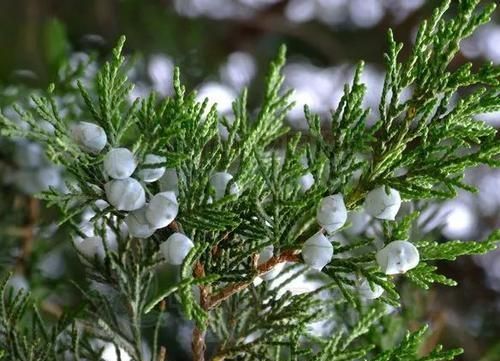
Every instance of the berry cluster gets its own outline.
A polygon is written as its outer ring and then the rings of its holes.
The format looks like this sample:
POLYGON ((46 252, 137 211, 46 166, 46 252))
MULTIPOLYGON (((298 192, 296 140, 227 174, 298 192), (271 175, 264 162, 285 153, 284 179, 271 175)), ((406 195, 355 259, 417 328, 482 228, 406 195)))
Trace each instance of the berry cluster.
MULTIPOLYGON (((333 259, 334 250, 330 241, 323 231, 331 235, 343 227, 347 220, 347 210, 342 194, 335 194, 321 199, 317 212, 316 219, 322 229, 303 244, 302 251, 302 257, 305 263, 314 269, 321 270, 333 259)), ((402 274, 416 267, 419 262, 419 253, 417 249, 412 243, 402 240, 397 240, 388 244, 377 252, 376 260, 382 271, 387 275, 402 274)), ((401 205, 401 198, 398 190, 381 187, 373 190, 367 194, 364 204, 365 211, 373 217, 384 220, 394 220, 401 205)), ((367 280, 363 280, 358 284, 358 289, 361 295, 369 299, 378 298, 384 292, 380 286, 371 287, 367 280)))
MULTIPOLYGON (((140 170, 134 153, 128 149, 120 147, 110 149, 103 158, 102 164, 104 174, 109 180, 104 186, 106 197, 105 206, 110 205, 120 211, 127 213, 124 219, 126 230, 130 236, 137 238, 147 238, 152 236, 156 230, 169 226, 175 219, 179 213, 178 194, 178 179, 175 169, 165 169, 166 158, 155 154, 147 154, 140 170), (146 192, 143 183, 150 183, 161 180, 161 188, 170 189, 153 195, 147 202, 146 192)), ((81 122, 72 126, 72 136, 82 149, 92 154, 97 155, 107 146, 107 137, 103 128, 95 124, 87 122, 81 122)), ((180 265, 194 245, 188 237, 181 233, 176 232, 160 245, 160 250, 169 264, 180 265)), ((90 258, 97 257, 104 259, 105 251, 102 238, 93 235, 80 240, 76 244, 81 253, 90 258)), ((216 200, 225 196, 227 187, 234 177, 226 172, 215 172, 210 179, 210 183, 214 190, 216 200)), ((112 249, 116 247, 116 237, 111 234, 106 239, 106 245, 112 249)), ((239 193, 239 186, 233 181, 228 189, 229 194, 235 195, 239 193)))
MULTIPOLYGON (((127 212, 124 220, 129 235, 136 238, 147 238, 152 236, 156 230, 169 226, 176 218, 179 211, 177 183, 177 172, 173 169, 166 169, 164 165, 166 161, 165 157, 153 154, 146 154, 142 168, 137 171, 138 163, 133 152, 126 148, 111 148, 102 160, 104 174, 109 180, 104 186, 107 202, 120 211, 127 212), (171 190, 157 193, 147 201, 143 184, 159 181, 163 177, 171 190)), ((334 249, 328 237, 344 227, 347 220, 348 212, 342 194, 336 194, 325 197, 321 200, 317 210, 316 219, 322 230, 305 241, 302 248, 302 256, 304 263, 317 270, 321 270, 333 259, 334 249)), ((376 260, 383 272, 389 275, 404 273, 417 266, 419 259, 418 249, 409 242, 397 239, 377 252, 376 260)), ((370 215, 381 220, 394 220, 401 205, 401 198, 398 191, 381 187, 370 191, 365 198, 364 209, 370 215)), ((72 131, 75 141, 86 151, 93 154, 98 154, 105 148, 107 141, 106 133, 100 126, 86 122, 81 122, 73 126, 72 131)), ((180 265, 194 245, 191 239, 181 233, 176 232, 160 245, 160 250, 169 264, 180 265)), ((227 194, 238 195, 240 191, 231 174, 226 172, 216 172, 210 178, 210 185, 214 190, 215 200, 219 200, 227 194)), ((101 237, 86 237, 78 243, 78 249, 87 256, 104 258, 104 250, 101 237)), ((359 283, 359 292, 369 298, 378 298, 384 291, 380 288, 373 288, 364 280, 359 283)), ((273 257, 273 247, 269 246, 262 250, 259 256, 259 264, 264 263, 273 257)), ((310 188, 314 182, 314 178, 308 174, 298 181, 303 190, 310 188)), ((279 271, 279 266, 262 277, 266 279, 273 278, 279 271)), ((108 237, 107 244, 110 249, 114 247, 113 237, 108 237)))

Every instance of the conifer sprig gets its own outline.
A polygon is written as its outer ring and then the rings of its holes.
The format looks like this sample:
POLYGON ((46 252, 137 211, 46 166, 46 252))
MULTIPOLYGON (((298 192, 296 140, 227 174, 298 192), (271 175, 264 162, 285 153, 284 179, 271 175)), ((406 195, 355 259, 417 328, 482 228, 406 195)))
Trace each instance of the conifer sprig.
POLYGON ((495 6, 478 7, 479 0, 459 0, 455 17, 447 19, 445 14, 452 1, 446 1, 421 25, 411 54, 405 61, 399 58, 403 46, 388 32, 389 49, 385 57, 387 69, 377 120, 371 128, 366 125, 370 110, 362 106, 366 87, 361 81, 363 63, 359 64, 336 109, 332 112, 328 135, 324 134, 319 116, 304 108, 310 136, 291 135, 284 121, 292 104, 290 91, 282 89, 285 48, 281 48, 268 73, 261 108, 255 113, 248 109, 246 89, 233 103, 233 121, 219 115, 216 106, 208 107, 208 100, 200 102, 181 83, 179 69, 174 72, 174 96, 161 99, 155 94, 130 102, 129 94, 133 86, 126 75, 123 38, 94 79, 93 87, 78 82, 84 115, 106 132, 104 151, 126 146, 141 164, 151 154, 165 157, 164 161, 144 165, 140 170, 167 167, 176 174, 176 188, 157 182, 135 181, 145 204, 161 191, 171 191, 179 209, 174 221, 142 238, 122 234, 121 228, 133 213, 113 205, 105 185, 117 180, 105 172, 104 155, 98 152, 90 154, 75 142, 71 121, 58 108, 52 85, 46 95, 33 97, 34 106, 16 110, 29 125, 29 129, 1 116, 2 135, 21 136, 44 143, 50 158, 65 169, 68 176, 66 192, 50 189, 40 197, 62 210, 61 224, 71 223, 77 236, 87 237, 78 227, 81 213, 90 207, 94 211, 92 257, 77 248, 89 284, 79 286, 86 299, 83 312, 53 331, 66 334, 67 343, 49 336, 35 307, 32 333, 19 326, 30 309, 30 299, 22 293, 7 298, 4 283, 0 316, 0 341, 5 350, 4 359, 32 360, 35 352, 48 360, 56 360, 60 347, 83 359, 98 360, 101 352, 91 345, 94 339, 112 343, 138 361, 145 361, 143 342, 147 335, 144 325, 145 316, 155 318, 153 360, 162 361, 157 355, 162 313, 171 312, 170 304, 179 305, 183 316, 194 323, 193 354, 197 361, 205 359, 206 338, 213 336, 217 339, 213 360, 377 360, 452 360, 461 350, 443 351, 439 347, 426 356, 419 356, 418 349, 424 338, 425 328, 409 334, 392 349, 382 350, 367 337, 385 319, 387 305, 398 306, 400 302, 396 281, 402 277, 427 290, 434 282, 453 286, 455 282, 437 273, 436 260, 454 260, 457 256, 486 253, 497 245, 499 234, 495 232, 486 242, 440 242, 412 239, 412 227, 418 227, 418 212, 381 222, 373 220, 377 241, 363 234, 342 244, 337 235, 347 230, 345 225, 326 235, 317 218, 318 206, 326 197, 339 194, 345 197, 344 215, 359 208, 369 193, 380 187, 387 196, 387 186, 401 192, 404 201, 452 198, 458 189, 474 190, 462 181, 465 169, 482 164, 498 167, 500 150, 495 128, 474 119, 478 113, 500 111, 500 68, 488 64, 475 71, 469 63, 455 69, 452 65, 461 41, 488 20, 495 6), (320 235, 332 254, 322 269, 316 291, 290 292, 296 279, 312 275, 302 248, 313 235, 320 235), (152 287, 171 251, 160 250, 164 240, 179 232, 191 243, 180 264, 178 280, 157 290, 152 287), (419 255, 420 263, 400 276, 383 269, 379 261, 380 249, 400 241, 419 255), (329 337, 318 337, 311 329, 311 323, 336 318, 329 337), (362 297, 361 287, 366 282, 365 293, 385 292, 377 302, 362 297), (222 175, 227 180, 222 191, 213 185, 214 175, 222 175), (298 181, 306 174, 315 181, 305 190, 298 181), (55 131, 49 136, 38 120, 49 122, 55 131), (271 274, 286 262, 291 263, 276 278, 271 274), (228 128, 227 140, 217 132, 220 125, 228 128), (287 143, 283 150, 276 148, 280 141, 287 143), (268 277, 274 280, 255 285, 268 277))

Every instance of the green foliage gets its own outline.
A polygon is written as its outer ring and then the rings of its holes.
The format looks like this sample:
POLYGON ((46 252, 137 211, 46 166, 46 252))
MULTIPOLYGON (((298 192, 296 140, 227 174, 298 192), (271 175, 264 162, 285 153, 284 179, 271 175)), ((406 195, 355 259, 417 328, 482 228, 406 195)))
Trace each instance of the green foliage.
MULTIPOLYGON (((378 186, 390 186, 400 191, 406 201, 453 198, 458 188, 473 190, 461 180, 466 169, 481 164, 497 166, 500 149, 494 128, 474 120, 476 114, 500 110, 500 69, 489 64, 474 72, 469 63, 453 71, 449 66, 459 49, 459 42, 488 20, 494 7, 489 5, 476 12, 477 0, 459 0, 456 17, 448 20, 443 16, 451 1, 444 2, 429 21, 422 24, 409 59, 398 60, 402 47, 389 32, 389 50, 386 55, 387 71, 377 121, 371 128, 365 124, 370 110, 362 108, 365 86, 361 83, 362 63, 357 67, 352 84, 347 86, 326 132, 322 129, 320 117, 304 109, 310 127, 308 135, 291 135, 283 120, 291 106, 290 91, 282 90, 285 49, 281 49, 268 74, 261 106, 256 113, 248 109, 246 90, 233 102, 233 120, 220 116, 215 105, 208 109, 208 100, 201 102, 181 84, 179 69, 174 72, 174 95, 161 100, 153 93, 143 99, 129 100, 133 84, 127 79, 123 37, 92 83, 78 82, 82 119, 89 116, 106 131, 109 141, 103 153, 114 147, 129 147, 141 162, 150 153, 166 156, 166 163, 150 166, 174 168, 179 176, 179 213, 174 223, 142 241, 119 233, 127 213, 109 206, 99 210, 95 202, 105 198, 102 156, 85 153, 73 140, 70 122, 74 120, 59 110, 56 85, 50 85, 47 94, 32 96, 33 106, 15 108, 29 128, 22 127, 14 120, 1 117, 2 135, 27 138, 43 143, 51 160, 65 168, 68 189, 63 193, 52 188, 40 197, 61 210, 61 224, 68 223, 77 235, 81 212, 90 207, 96 212, 92 219, 96 233, 103 238, 104 259, 91 259, 79 254, 86 271, 87 284, 77 285, 86 300, 73 320, 84 326, 84 334, 72 330, 68 349, 78 358, 97 359, 102 351, 91 346, 91 340, 109 341, 138 361, 144 361, 143 345, 146 315, 154 319, 152 359, 160 361, 158 342, 162 316, 172 304, 179 305, 181 315, 194 323, 196 333, 216 337, 215 360, 421 360, 452 360, 460 350, 442 351, 439 347, 426 356, 419 356, 419 346, 424 340, 425 328, 409 334, 391 350, 369 342, 369 333, 380 332, 388 305, 399 306, 396 277, 382 274, 374 256, 382 246, 396 240, 411 240, 420 251, 420 265, 402 276, 427 290, 435 282, 453 286, 455 282, 437 273, 434 261, 487 252, 497 246, 498 232, 484 242, 435 242, 412 239, 412 230, 418 226, 419 211, 383 224, 374 219, 376 234, 355 236, 342 243, 337 234, 330 237, 335 251, 332 260, 319 276, 303 265, 299 250, 306 239, 321 230, 315 221, 317 206, 323 197, 336 193, 344 194, 349 212, 359 207, 367 193, 378 186), (158 251, 160 242, 176 231, 184 233, 196 243, 180 268, 177 282, 154 289, 163 262, 158 251), (234 176, 227 187, 225 196, 217 200, 209 178, 219 171, 230 171, 234 176), (385 291, 379 302, 361 298, 358 286, 362 280, 385 291), (313 291, 290 293, 294 280, 313 276, 320 285, 313 291), (291 262, 277 278, 258 287, 253 283, 276 265, 291 262), (329 337, 320 337, 311 330, 310 323, 333 319, 329 337), (316 183, 305 192, 296 181, 309 171, 316 183), (259 253, 267 246, 273 246, 274 256, 266 263, 259 263, 259 253), (117 249, 108 246, 108 228, 116 237, 117 249), (51 123, 55 132, 49 135, 39 121, 51 123), (218 134, 220 124, 228 129, 227 140, 218 134), (237 184, 237 195, 228 191, 237 184), (192 289, 200 292, 199 301, 192 289)), ((55 360, 56 337, 48 337, 35 307, 32 330, 19 327, 28 308, 29 298, 21 293, 3 303, 0 317, 6 358, 55 360)), ((159 183, 144 184, 148 198, 162 189, 159 183)), ((52 334, 66 330, 59 323, 52 334)))
POLYGON ((420 242, 418 247, 423 260, 434 260, 438 259, 449 260, 455 260, 458 256, 477 254, 484 254, 496 248, 498 243, 500 240, 500 233, 498 230, 492 233, 491 233, 487 240, 480 242, 472 242, 450 241, 444 243, 432 242, 420 242))
POLYGON ((428 290, 430 285, 437 282, 446 285, 455 286, 456 282, 442 275, 436 273, 437 267, 429 264, 428 261, 439 260, 455 260, 458 256, 480 254, 486 253, 496 248, 500 240, 500 233, 497 231, 491 234, 488 239, 482 242, 473 242, 450 241, 442 243, 421 241, 417 245, 422 261, 418 267, 410 271, 407 275, 410 280, 419 286, 428 290))
POLYGON ((371 145, 372 151, 367 171, 363 173, 350 199, 354 205, 362 199, 363 195, 375 185, 388 185, 399 190, 406 199, 449 198, 456 196, 456 188, 472 189, 461 181, 465 169, 481 164, 498 165, 499 147, 493 127, 473 119, 476 114, 499 110, 498 91, 500 70, 491 64, 487 64, 475 72, 469 62, 456 70, 450 70, 450 64, 458 52, 460 41, 468 36, 479 26, 488 21, 495 7, 492 3, 475 13, 479 0, 463 0, 458 2, 459 11, 454 18, 448 20, 443 17, 451 2, 446 1, 435 11, 431 20, 422 22, 410 57, 402 63, 398 60, 403 44, 396 42, 389 31, 389 50, 386 56, 387 71, 379 110, 380 118, 371 130, 373 137, 371 145), (453 99, 458 97, 458 102, 453 104, 453 99))
POLYGON ((452 360, 464 351, 460 349, 456 349, 447 351, 442 351, 442 346, 439 346, 426 356, 422 357, 419 357, 418 352, 419 347, 422 342, 424 335, 428 327, 424 327, 413 333, 408 333, 399 346, 393 349, 386 351, 375 358, 374 361, 390 361, 394 360, 401 361, 405 360, 412 361, 441 361, 452 360))
POLYGON ((366 121, 370 111, 362 108, 362 103, 367 87, 359 81, 365 64, 360 63, 356 69, 352 86, 345 86, 343 95, 336 110, 331 114, 331 132, 328 136, 333 139, 324 139, 321 130, 321 121, 319 115, 312 115, 306 105, 305 110, 305 116, 309 123, 310 133, 314 140, 312 144, 316 152, 317 157, 324 156, 328 161, 327 186, 331 193, 348 190, 354 173, 366 163, 358 159, 359 155, 369 151, 369 144, 372 140, 370 132, 366 128, 366 121))
POLYGON ((438 283, 450 286, 455 286, 456 282, 442 275, 435 273, 437 267, 425 263, 421 263, 418 267, 408 272, 407 277, 413 282, 424 289, 429 289, 429 286, 434 283, 438 283))
POLYGON ((9 277, 4 277, 0 285, 0 347, 2 351, 0 354, 0 360, 5 360, 36 361, 34 360, 48 361, 57 360, 57 356, 59 352, 64 351, 63 345, 58 342, 58 338, 65 333, 71 325, 71 318, 62 317, 54 326, 49 328, 47 324, 41 317, 37 307, 33 305, 29 295, 24 290, 15 291, 13 287, 8 284, 9 277), (29 326, 23 326, 23 319, 28 317, 28 312, 31 314, 29 326), (29 312, 31 307, 34 312, 29 312))

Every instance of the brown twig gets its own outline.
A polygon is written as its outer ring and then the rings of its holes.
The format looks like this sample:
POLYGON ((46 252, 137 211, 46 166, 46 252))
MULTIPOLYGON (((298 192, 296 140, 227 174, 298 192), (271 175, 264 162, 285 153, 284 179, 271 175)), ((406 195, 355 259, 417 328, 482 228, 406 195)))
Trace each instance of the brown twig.
MULTIPOLYGON (((195 325, 192 336, 192 341, 193 361, 205 361, 205 352, 206 348, 205 337, 205 330, 200 328, 199 326, 195 325)), ((210 297, 210 291, 207 285, 199 285, 200 293, 200 305, 204 310, 208 310, 208 304, 210 297)), ((193 272, 196 278, 200 278, 205 276, 205 272, 204 267, 202 263, 198 261, 195 265, 193 272)))
MULTIPOLYGON (((231 284, 212 296, 208 285, 202 285, 198 286, 200 290, 200 306, 207 311, 212 309, 234 294, 248 287, 252 281, 240 282, 231 284)), ((269 271, 277 265, 286 262, 295 262, 299 260, 298 252, 295 250, 288 250, 278 255, 273 257, 268 261, 260 265, 257 264, 258 256, 254 257, 252 263, 255 269, 255 277, 263 274, 269 271)), ((205 353, 206 347, 205 336, 206 334, 204 329, 196 325, 193 330, 192 337, 192 352, 194 361, 205 361, 205 353)), ((205 276, 205 272, 203 264, 199 261, 194 265, 193 273, 196 278, 200 278, 205 276)))
MULTIPOLYGON (((225 300, 234 294, 246 288, 251 284, 253 280, 252 281, 240 282, 232 284, 224 288, 217 293, 213 295, 209 298, 207 308, 208 310, 212 309, 216 307, 225 300)), ((256 268, 256 276, 261 275, 269 271, 277 265, 281 263, 288 262, 297 262, 299 258, 297 251, 293 250, 289 250, 282 253, 272 258, 268 261, 262 264, 256 268)))
POLYGON ((175 220, 171 222, 168 227, 174 231, 175 232, 180 232, 180 227, 178 223, 175 220))
POLYGON ((199 327, 195 326, 194 330, 193 328, 192 342, 193 360, 196 361, 205 361, 205 351, 206 347, 205 340, 205 331, 200 329, 199 327))
POLYGON ((33 249, 34 235, 34 231, 37 224, 39 220, 40 214, 40 205, 38 200, 30 197, 26 200, 28 211, 26 223, 22 228, 18 229, 10 229, 13 233, 17 233, 18 235, 22 237, 21 253, 17 261, 16 268, 18 273, 24 273, 26 267, 26 263, 28 262, 31 255, 33 249))
POLYGON ((58 304, 50 302, 45 300, 41 303, 40 307, 43 312, 52 316, 57 319, 59 319, 63 316, 64 312, 63 308, 58 304))
POLYGON ((166 349, 164 346, 161 346, 160 349, 158 356, 158 361, 165 361, 167 360, 167 356, 166 349))

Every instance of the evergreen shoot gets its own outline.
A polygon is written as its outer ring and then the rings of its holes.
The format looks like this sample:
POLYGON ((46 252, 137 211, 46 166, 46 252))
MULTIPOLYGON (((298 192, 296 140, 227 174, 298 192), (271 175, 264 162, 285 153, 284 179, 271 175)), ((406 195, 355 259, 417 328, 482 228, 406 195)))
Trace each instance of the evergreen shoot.
POLYGON ((293 90, 283 89, 284 46, 269 69, 258 110, 248 108, 246 89, 234 100, 232 118, 221 116, 208 100, 201 102, 182 83, 180 69, 174 71, 174 95, 163 98, 154 93, 131 100, 132 83, 127 77, 128 62, 123 53, 125 38, 120 39, 110 58, 92 79, 80 80, 75 88, 72 76, 32 96, 31 102, 19 102, 14 109, 27 126, 9 116, 0 116, 1 134, 13 138, 21 137, 43 144, 47 157, 64 171, 65 187, 52 187, 38 196, 45 204, 58 208, 59 226, 71 229, 72 239, 67 239, 85 270, 85 282, 67 285, 79 293, 81 302, 54 316, 41 313, 36 297, 8 286, 8 277, 2 282, 0 302, 0 360, 99 360, 110 343, 119 355, 128 354, 133 361, 169 361, 169 351, 162 336, 167 315, 175 315, 191 322, 191 359, 198 361, 207 360, 428 361, 453 360, 462 350, 443 350, 440 345, 424 356, 420 350, 428 334, 426 326, 405 333, 395 332, 388 347, 376 334, 390 334, 384 322, 401 302, 398 285, 407 280, 426 291, 436 283, 453 286, 456 282, 437 271, 436 260, 454 261, 459 256, 485 253, 495 248, 500 237, 497 231, 483 242, 437 241, 420 231, 422 204, 455 198, 458 190, 475 191, 463 178, 466 170, 481 165, 500 166, 500 145, 495 128, 476 119, 477 114, 500 111, 500 67, 491 64, 452 66, 462 40, 488 21, 496 6, 476 0, 446 0, 420 26, 408 57, 401 57, 403 47, 389 30, 385 77, 376 123, 367 125, 371 110, 363 106, 366 87, 361 81, 363 62, 358 64, 351 83, 345 85, 343 96, 327 121, 305 107, 308 131, 293 133, 285 123, 293 90), (364 209, 371 217, 373 233, 349 234, 350 214, 364 209), (60 94, 75 94, 76 113, 61 111, 60 94), (307 279, 316 287, 296 290, 296 281, 307 279), (221 136, 220 127, 226 128, 227 136, 221 136), (400 208, 401 203, 414 205, 410 208, 400 208), (166 281, 167 272, 176 274, 166 281))

